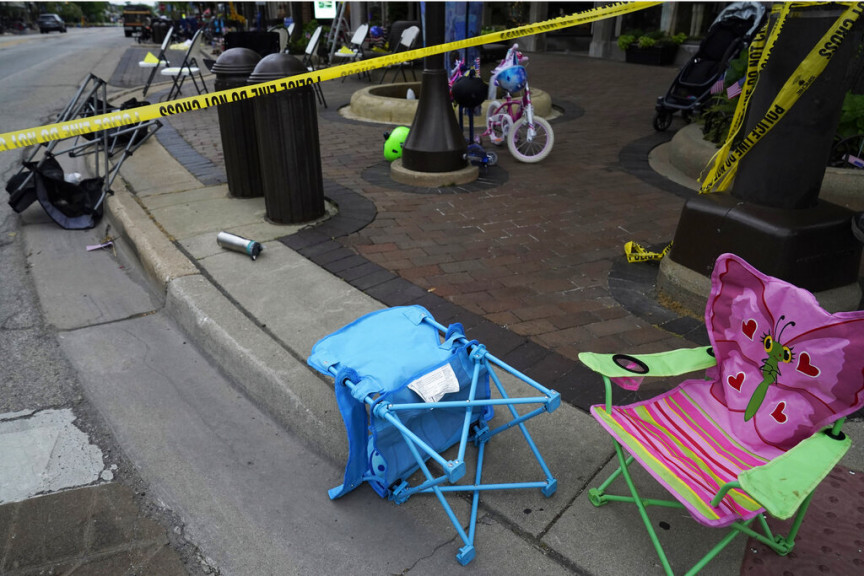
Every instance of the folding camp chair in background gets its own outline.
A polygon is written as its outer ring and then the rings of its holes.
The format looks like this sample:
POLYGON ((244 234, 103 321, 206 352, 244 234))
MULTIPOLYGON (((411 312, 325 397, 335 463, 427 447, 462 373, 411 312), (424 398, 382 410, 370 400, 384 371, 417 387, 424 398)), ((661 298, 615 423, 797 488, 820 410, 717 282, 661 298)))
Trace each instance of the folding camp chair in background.
POLYGON ((317 342, 307 362, 322 373, 335 377, 337 402, 348 432, 349 454, 342 485, 329 491, 331 499, 343 496, 366 481, 380 495, 400 504, 416 493, 434 493, 463 542, 456 559, 465 566, 475 555, 474 541, 480 493, 489 490, 537 489, 547 498, 554 494, 558 486, 524 424, 533 417, 555 410, 560 404, 560 394, 546 388, 491 355, 482 344, 467 339, 460 324, 443 327, 420 305, 385 309, 368 314, 317 342), (484 454, 491 439, 512 428, 519 429, 543 475, 539 481, 489 484, 482 482, 484 454), (444 496, 452 492, 467 492, 473 496, 467 534, 444 496), (531 397, 510 397, 496 372, 499 368, 529 385, 539 395, 531 397), (476 471, 473 484, 456 484, 466 472, 466 449, 470 441, 476 446, 476 471), (492 422, 493 406, 505 408, 511 419, 492 422), (409 485, 410 476, 419 469, 425 479, 415 486, 409 485), (442 452, 458 445, 456 458, 448 461, 442 452), (498 397, 494 399, 490 380, 498 397), (525 408, 520 415, 515 406, 525 408))
POLYGON ((203 29, 199 28, 194 34, 186 53, 180 66, 164 68, 161 72, 161 75, 171 77, 173 82, 171 89, 165 100, 170 101, 180 96, 182 87, 187 77, 192 80, 198 94, 207 93, 206 87, 202 73, 195 56, 199 49, 199 45, 201 41, 203 29), (196 78, 196 73, 200 82, 200 87, 196 78))
POLYGON ((150 68, 151 70, 142 93, 142 97, 146 97, 148 91, 159 67, 170 67, 170 63, 167 58, 166 52, 173 36, 173 25, 167 32, 160 47, 159 55, 153 57, 148 51, 148 58, 139 62, 139 68, 150 68))
POLYGON ((284 25, 279 25, 271 27, 266 31, 271 32, 276 32, 279 36, 279 53, 286 53, 288 43, 290 35, 287 29, 284 25))
MULTIPOLYGON (((153 135, 162 125, 158 119, 132 124, 35 146, 24 161, 18 172, 9 179, 6 189, 10 196, 9 205, 19 214, 37 200, 53 221, 67 229, 91 229, 102 215, 103 202, 124 160, 153 135), (74 158, 94 154, 95 177, 69 183, 59 160, 65 158, 74 158)), ((90 73, 79 87, 76 93, 58 117, 58 123, 104 114, 145 104, 133 99, 118 107, 109 104, 107 98, 107 83, 90 73)))
MULTIPOLYGON (((320 41, 323 27, 319 25, 311 35, 304 52, 302 63, 306 68, 310 72, 317 70, 317 67, 315 58, 320 41)), ((315 82, 313 87, 320 103, 326 108, 327 106, 320 83, 315 82)))
MULTIPOLYGON (((420 29, 416 26, 411 26, 402 31, 398 46, 393 52, 394 54, 412 50, 419 34, 420 29)), ((416 81, 416 75, 414 72, 412 60, 391 65, 385 68, 380 79, 379 84, 383 84, 388 71, 394 70, 393 78, 394 82, 401 70, 403 81, 407 82, 407 78, 405 71, 406 66, 411 70, 413 79, 416 81)))
MULTIPOLYGON (((94 102, 98 101, 99 97, 107 98, 107 85, 104 80, 90 73, 85 78, 79 86, 74 96, 58 115, 55 122, 58 123, 81 117, 93 112, 94 102)), ((50 154, 62 141, 54 140, 47 143, 38 144, 32 148, 24 163, 31 163, 42 152, 50 154)))
MULTIPOLYGON (((350 46, 346 47, 344 52, 343 49, 335 51, 333 54, 334 61, 340 63, 347 63, 356 62, 364 57, 363 48, 369 29, 369 23, 359 26, 353 35, 350 42, 350 46)), ((371 78, 368 72, 363 72, 361 75, 371 78)), ((342 80, 344 83, 344 76, 342 80)))
POLYGON ((276 32, 279 36, 279 53, 288 53, 288 46, 295 26, 293 22, 287 26, 281 25, 273 26, 266 31, 271 32, 276 32))
POLYGON ((588 493, 595 507, 612 502, 634 502, 667 575, 674 573, 645 508, 650 505, 685 508, 696 521, 710 527, 729 527, 727 535, 686 573, 696 574, 741 532, 753 537, 782 556, 790 553, 814 491, 848 449, 851 441, 840 431, 844 417, 864 407, 864 311, 827 313, 809 292, 759 272, 737 256, 724 253, 715 264, 705 318, 712 346, 657 354, 638 355, 581 353, 580 360, 603 377, 606 388, 606 405, 592 406, 591 413, 613 437, 619 468, 602 484, 588 493), (611 405, 612 381, 632 390, 643 376, 674 376, 707 368, 705 379, 688 379, 670 392, 629 406, 611 405), (628 468, 635 459, 677 500, 644 499, 639 495, 628 468), (794 518, 787 536, 771 533, 765 513, 780 519, 794 518), (611 483, 621 475, 630 489, 627 497, 606 493, 611 483), (755 519, 761 531, 749 527, 755 519))

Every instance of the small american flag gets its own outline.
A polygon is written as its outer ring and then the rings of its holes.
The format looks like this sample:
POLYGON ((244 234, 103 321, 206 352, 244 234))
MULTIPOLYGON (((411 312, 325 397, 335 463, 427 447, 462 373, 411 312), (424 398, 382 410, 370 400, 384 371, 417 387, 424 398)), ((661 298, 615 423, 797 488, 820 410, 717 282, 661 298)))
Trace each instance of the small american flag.
POLYGON ((842 159, 850 164, 859 168, 864 168, 864 159, 855 156, 850 154, 845 154, 842 159))
POLYGON ((744 81, 743 77, 727 88, 726 93, 728 99, 733 99, 741 94, 742 88, 744 81))
POLYGON ((714 95, 718 94, 723 91, 725 79, 722 77, 710 87, 710 94, 714 95))

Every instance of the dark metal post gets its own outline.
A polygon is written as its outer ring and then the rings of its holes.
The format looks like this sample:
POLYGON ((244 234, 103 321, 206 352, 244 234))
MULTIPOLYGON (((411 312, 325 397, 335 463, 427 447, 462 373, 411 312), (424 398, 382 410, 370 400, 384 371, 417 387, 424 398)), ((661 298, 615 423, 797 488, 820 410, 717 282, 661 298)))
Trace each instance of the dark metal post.
MULTIPOLYGON (((839 119, 845 94, 843 83, 851 57, 860 46, 863 21, 860 17, 855 26, 845 32, 845 38, 822 73, 783 118, 741 161, 731 193, 738 198, 761 205, 782 208, 809 208, 816 205, 839 119)), ((760 76, 759 83, 753 95, 743 133, 748 134, 767 113, 770 105, 788 78, 843 11, 815 6, 796 9, 795 17, 788 18, 772 52, 771 58, 760 76)))
MULTIPOLYGON (((421 172, 451 172, 460 170, 468 166, 465 157, 467 146, 464 136, 460 131, 450 101, 443 53, 425 57, 420 100, 410 132, 403 148, 402 162, 405 169, 421 172)), ((424 38, 427 46, 442 44, 444 40, 444 2, 428 2, 426 6, 424 38)))
MULTIPOLYGON (((863 20, 859 19, 845 34, 845 39, 820 76, 776 125, 741 160, 731 194, 715 193, 692 198, 684 205, 669 259, 706 277, 710 275, 717 257, 726 251, 738 254, 763 272, 816 292, 857 284, 862 248, 852 233, 850 210, 818 198, 844 95, 843 83, 851 56, 860 46, 863 20)), ((821 37, 843 12, 838 9, 815 6, 794 9, 774 47, 771 58, 759 81, 743 131, 745 135, 758 124, 790 75, 821 37)))

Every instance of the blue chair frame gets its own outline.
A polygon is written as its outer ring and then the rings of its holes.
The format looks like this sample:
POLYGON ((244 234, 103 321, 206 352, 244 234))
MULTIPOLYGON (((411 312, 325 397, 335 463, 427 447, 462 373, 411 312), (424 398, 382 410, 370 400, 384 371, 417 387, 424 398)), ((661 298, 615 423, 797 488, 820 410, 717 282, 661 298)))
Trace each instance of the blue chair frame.
MULTIPOLYGON (((315 345, 309 359, 309 365, 335 378, 337 395, 349 435, 350 455, 344 484, 330 491, 331 499, 340 497, 364 482, 369 482, 380 495, 400 505, 417 493, 435 494, 463 544, 455 558, 465 566, 476 556, 474 541, 481 492, 494 490, 539 489, 544 496, 552 497, 558 485, 524 423, 541 414, 554 411, 560 404, 560 394, 543 386, 489 353, 484 345, 467 338, 460 323, 445 327, 434 320, 429 312, 419 306, 384 309, 367 315, 325 338, 315 345), (407 391, 408 381, 373 384, 375 392, 368 392, 368 366, 358 371, 341 361, 339 346, 331 347, 332 339, 347 330, 352 330, 352 337, 363 342, 381 329, 380 324, 368 329, 363 322, 379 314, 394 318, 407 315, 414 318, 418 329, 435 328, 434 354, 451 354, 462 359, 444 361, 469 366, 471 375, 460 379, 460 389, 433 402, 424 402, 416 393, 407 391), (482 476, 486 445, 494 437, 512 428, 519 428, 545 478, 534 482, 483 483, 482 476), (373 438, 380 425, 390 426, 399 433, 413 459, 409 467, 406 463, 396 474, 400 479, 386 486, 366 468, 366 461, 360 462, 362 477, 355 471, 353 479, 349 469, 366 455, 366 447, 359 446, 373 438), (404 422, 417 422, 416 414, 427 414, 434 410, 437 419, 448 413, 450 430, 445 431, 445 446, 437 445, 404 422), (447 493, 470 492, 472 501, 467 534, 445 497, 447 493), (497 367, 539 391, 539 396, 510 398, 496 371, 497 367), (466 452, 469 442, 477 447, 475 478, 472 484, 456 484, 466 473, 466 452), (507 406, 511 419, 490 428, 494 406, 507 406), (406 479, 419 468, 425 480, 412 487, 406 479), (441 453, 458 443, 458 448, 455 460, 447 460, 441 453), (362 405, 361 423, 352 424, 348 412, 357 410, 362 405), (520 405, 538 405, 532 410, 520 415, 516 408, 520 405), (443 471, 438 475, 427 465, 430 459, 443 471), (501 398, 491 397, 490 379, 501 398), (404 401, 414 396, 420 401, 404 401)), ((392 362, 399 362, 399 355, 391 350, 392 362)), ((433 363, 426 367, 434 371, 442 362, 433 363)), ((397 329, 393 343, 399 342, 397 329)))

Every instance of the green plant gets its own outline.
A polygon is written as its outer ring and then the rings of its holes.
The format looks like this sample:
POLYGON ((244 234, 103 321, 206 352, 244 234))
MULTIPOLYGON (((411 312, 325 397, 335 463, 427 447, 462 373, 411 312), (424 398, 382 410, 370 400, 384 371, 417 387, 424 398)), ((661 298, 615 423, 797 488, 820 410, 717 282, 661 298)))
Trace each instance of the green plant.
MULTIPOLYGON (((864 134, 864 94, 854 94, 850 91, 846 94, 841 110, 841 115, 835 135, 835 148, 829 161, 830 166, 848 167, 847 163, 838 159, 845 153, 860 155, 861 134, 864 134), (845 147, 838 148, 838 143, 845 147)), ((719 148, 726 140, 737 103, 736 99, 730 100, 722 93, 712 97, 710 105, 706 107, 701 117, 704 139, 713 143, 719 148)), ((731 62, 726 74, 726 87, 739 80, 746 70, 746 53, 731 62)), ((737 138, 743 138, 742 133, 737 138)))
POLYGON ((845 96, 841 109, 841 115, 836 132, 828 165, 843 168, 847 168, 852 165, 862 168, 862 166, 849 161, 849 157, 864 158, 864 94, 855 94, 849 91, 845 96))
POLYGON ((674 44, 679 45, 686 41, 688 37, 687 34, 683 33, 679 33, 670 37, 671 40, 674 44))
POLYGON ((623 51, 625 51, 635 42, 637 37, 631 34, 624 34, 618 37, 617 43, 618 47, 623 51))
POLYGON ((660 30, 644 33, 638 30, 629 32, 620 36, 617 41, 618 47, 624 51, 634 46, 641 48, 648 48, 656 46, 679 45, 687 39, 687 35, 683 33, 672 35, 660 30))
POLYGON ((704 123, 703 130, 703 138, 713 143, 719 148, 726 140, 737 103, 737 99, 728 99, 725 93, 725 89, 735 83, 746 74, 748 54, 743 50, 735 59, 731 60, 724 78, 724 91, 712 97, 709 104, 703 112, 701 118, 704 123))
POLYGON ((864 134, 864 94, 853 94, 851 91, 846 94, 842 105, 840 118, 837 131, 837 135, 842 138, 850 137, 856 134, 864 134))
MULTIPOLYGON (((296 37, 289 42, 289 51, 293 54, 302 54, 305 50, 311 36, 319 24, 317 20, 313 19, 304 24, 300 34, 294 36, 296 37)), ((322 30, 322 44, 325 37, 326 39, 326 33, 324 28, 322 30)), ((329 32, 329 27, 325 29, 329 32)))
POLYGON ((708 141, 712 142, 718 149, 726 140, 737 103, 737 101, 728 99, 725 94, 719 94, 712 97, 710 101, 710 105, 706 107, 701 116, 703 124, 703 138, 708 141))

